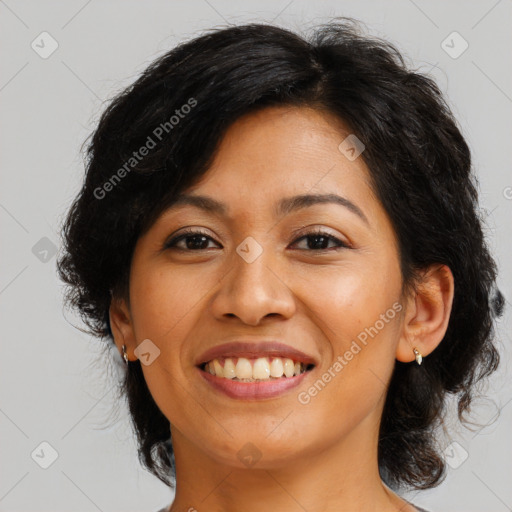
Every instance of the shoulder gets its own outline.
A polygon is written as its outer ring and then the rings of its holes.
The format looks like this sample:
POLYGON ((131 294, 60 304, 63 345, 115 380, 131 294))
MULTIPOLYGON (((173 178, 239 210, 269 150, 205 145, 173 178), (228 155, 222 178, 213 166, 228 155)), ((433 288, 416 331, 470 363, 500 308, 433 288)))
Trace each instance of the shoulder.
MULTIPOLYGON (((413 505, 417 511, 418 512, 430 512, 425 509, 415 505, 413 505)), ((160 512, 166 512, 164 511, 157 511, 160 512)))

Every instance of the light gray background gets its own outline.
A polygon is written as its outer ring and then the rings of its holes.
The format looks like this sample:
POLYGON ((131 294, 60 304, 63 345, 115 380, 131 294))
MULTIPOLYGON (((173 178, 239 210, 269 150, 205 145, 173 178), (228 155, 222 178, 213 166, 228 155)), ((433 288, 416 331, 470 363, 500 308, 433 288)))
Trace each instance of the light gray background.
MULTIPOLYGON (((0 32, 1 66, 0 90, 1 168, 0 209, 1 236, 0 297, 2 340, 0 403, 0 510, 16 512, 154 511, 172 501, 172 491, 138 465, 125 403, 117 405, 103 365, 98 365, 99 342, 77 330, 80 320, 62 308, 62 286, 55 274, 55 256, 43 250, 59 245, 59 226, 81 183, 84 171, 78 148, 93 128, 107 100, 129 83, 154 59, 184 39, 199 35, 203 28, 254 21, 270 21, 289 28, 304 30, 335 15, 353 16, 365 22, 370 33, 391 40, 408 56, 410 64, 434 76, 447 97, 472 149, 489 241, 500 268, 500 285, 509 306, 512 298, 510 250, 512 201, 511 145, 512 139, 511 0, 461 1, 328 1, 316 3, 298 0, 248 1, 211 0, 175 1, 47 1, 0 0, 0 32), (60 46, 48 59, 41 58, 30 46, 43 30, 49 32, 60 46), (441 43, 455 30, 470 44, 467 50, 455 60, 445 52, 441 43), (52 455, 42 442, 50 443, 59 456, 47 470, 37 464, 52 455)), ((447 448, 456 469, 448 468, 447 480, 435 490, 409 494, 408 498, 434 512, 502 512, 512 509, 512 391, 508 374, 510 363, 510 310, 498 326, 503 361, 501 369, 489 382, 488 393, 493 402, 481 402, 475 416, 485 423, 500 409, 500 417, 490 426, 472 432, 456 428, 442 446, 456 440, 467 453, 447 448)))

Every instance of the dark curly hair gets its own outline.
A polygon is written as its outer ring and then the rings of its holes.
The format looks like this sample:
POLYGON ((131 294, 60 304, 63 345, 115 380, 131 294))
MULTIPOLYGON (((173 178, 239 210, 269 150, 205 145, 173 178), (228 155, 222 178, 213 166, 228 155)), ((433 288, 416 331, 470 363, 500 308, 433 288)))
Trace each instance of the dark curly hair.
MULTIPOLYGON (((78 310, 90 333, 114 345, 108 316, 112 297, 121 297, 129 303, 129 272, 134 245, 180 192, 197 181, 208 169, 226 129, 240 116, 270 106, 310 107, 337 116, 367 147, 361 155, 370 171, 373 190, 387 212, 399 240, 400 264, 405 289, 413 290, 420 271, 432 264, 446 264, 454 275, 455 287, 451 315, 444 339, 421 367, 396 361, 383 412, 378 447, 379 466, 383 480, 394 489, 407 486, 419 489, 433 487, 441 481, 445 468, 434 435, 443 422, 447 393, 457 396, 460 421, 468 410, 478 381, 498 368, 499 356, 493 341, 496 326, 493 320, 503 312, 504 297, 496 287, 497 267, 487 248, 478 207, 477 180, 471 172, 471 153, 458 125, 434 80, 408 67, 399 51, 390 42, 363 34, 358 22, 350 18, 337 18, 316 28, 308 40, 284 28, 256 23, 211 30, 174 48, 150 64, 136 81, 110 101, 88 143, 85 182, 68 213, 62 228, 64 253, 57 260, 58 275, 67 285, 66 304, 78 310)), ((138 360, 129 363, 123 387, 138 440, 140 463, 166 484, 175 486, 174 458, 169 423, 152 398, 138 360)))

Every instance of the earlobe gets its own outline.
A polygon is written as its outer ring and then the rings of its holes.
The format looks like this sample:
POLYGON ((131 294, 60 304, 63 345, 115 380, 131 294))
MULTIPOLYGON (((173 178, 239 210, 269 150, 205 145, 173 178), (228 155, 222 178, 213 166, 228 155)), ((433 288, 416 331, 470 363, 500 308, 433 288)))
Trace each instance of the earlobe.
POLYGON ((124 300, 112 298, 109 313, 110 324, 115 343, 122 355, 122 346, 126 344, 126 351, 129 357, 130 354, 135 348, 133 329, 130 312, 126 305, 124 300))
POLYGON ((396 359, 402 362, 410 362, 415 360, 419 365, 426 356, 435 350, 444 337, 448 326, 454 295, 454 279, 451 271, 447 265, 437 264, 429 267, 423 274, 421 282, 417 286, 415 292, 409 299, 406 309, 400 339, 397 346, 396 359))

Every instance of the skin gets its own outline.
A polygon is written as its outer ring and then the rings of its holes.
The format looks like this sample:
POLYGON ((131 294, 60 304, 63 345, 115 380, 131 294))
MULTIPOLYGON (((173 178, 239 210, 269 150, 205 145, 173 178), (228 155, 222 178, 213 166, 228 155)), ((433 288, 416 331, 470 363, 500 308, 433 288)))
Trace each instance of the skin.
POLYGON ((439 345, 447 328, 453 297, 453 277, 448 266, 436 265, 424 271, 422 284, 408 297, 401 296, 402 281, 396 237, 389 218, 369 187, 369 171, 361 157, 351 161, 337 148, 350 131, 334 116, 308 108, 273 107, 239 118, 227 131, 211 168, 187 193, 206 195, 225 203, 229 213, 225 218, 188 205, 165 212, 136 244, 130 275, 130 305, 121 299, 113 300, 109 316, 119 351, 124 343, 130 360, 136 360, 135 348, 147 338, 161 351, 151 364, 142 367, 150 392, 170 424, 177 468, 176 497, 169 511, 188 511, 257 512, 270 507, 284 512, 385 511, 413 511, 413 507, 388 489, 380 479, 377 463, 378 432, 386 391, 396 360, 414 363, 414 346, 426 357, 439 345), (274 338, 314 356, 320 363, 299 387, 273 399, 251 401, 228 398, 204 382, 194 367, 195 358, 206 349, 237 337, 274 338), (390 310, 395 302, 403 309, 388 321, 308 404, 299 403, 298 394, 309 389, 349 348, 358 335, 390 310), (318 204, 276 218, 273 205, 282 198, 305 193, 335 193, 355 203, 367 218, 368 224, 346 207, 330 203, 318 204), (161 249, 172 234, 179 235, 187 225, 202 229, 210 238, 203 244, 196 238, 178 242, 178 248, 161 249), (264 251, 254 262, 248 264, 235 250, 248 235, 254 238, 264 251), (246 443, 252 443, 262 455, 255 465, 248 467, 236 455, 246 443), (316 237, 302 238, 317 227, 348 245, 340 248, 337 241, 319 242, 316 237))

